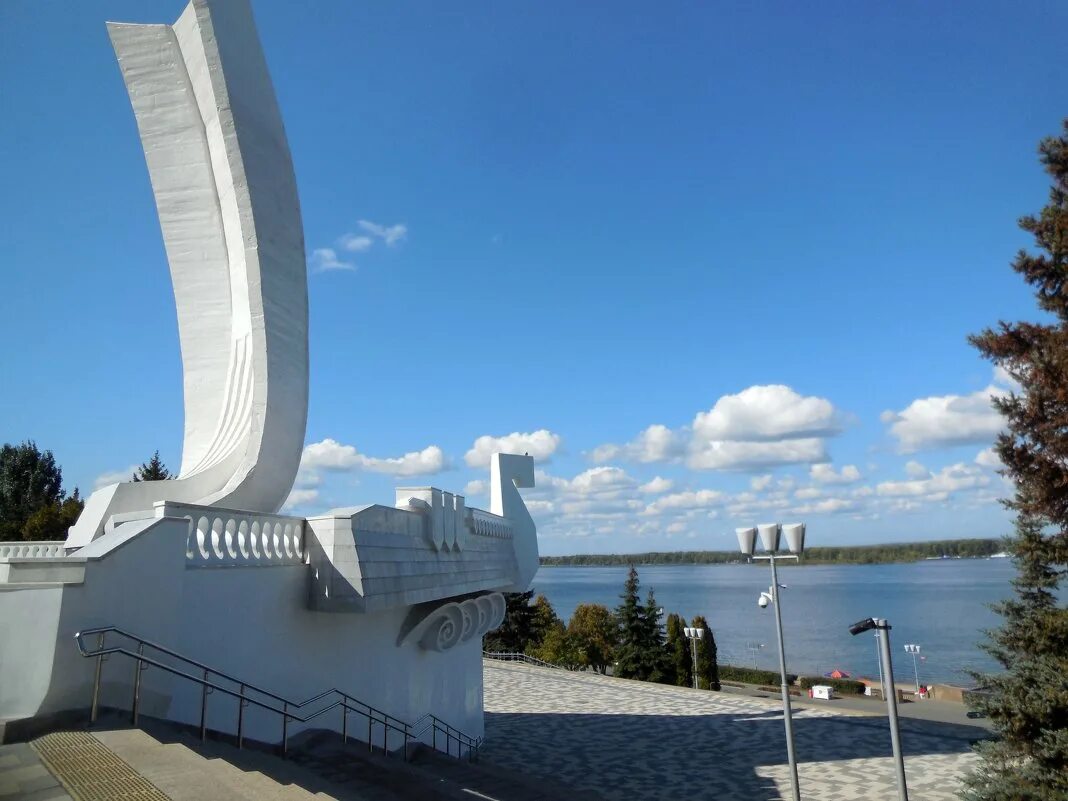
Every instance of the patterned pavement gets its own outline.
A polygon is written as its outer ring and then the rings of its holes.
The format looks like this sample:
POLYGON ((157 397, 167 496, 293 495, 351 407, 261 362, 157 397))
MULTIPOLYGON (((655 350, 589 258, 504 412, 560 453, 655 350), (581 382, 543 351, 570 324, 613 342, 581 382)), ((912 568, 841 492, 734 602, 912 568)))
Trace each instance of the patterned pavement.
MULTIPOLYGON (((486 759, 508 769, 549 776, 578 789, 590 789, 609 799, 655 801, 686 799, 769 801, 791 798, 780 700, 704 692, 522 665, 484 662, 487 742, 482 752, 486 759)), ((814 801, 895 801, 897 790, 886 718, 812 708, 794 709, 794 726, 802 798, 814 801)), ((910 797, 927 801, 955 800, 959 777, 975 763, 969 743, 986 733, 973 727, 905 719, 901 728, 910 797)))

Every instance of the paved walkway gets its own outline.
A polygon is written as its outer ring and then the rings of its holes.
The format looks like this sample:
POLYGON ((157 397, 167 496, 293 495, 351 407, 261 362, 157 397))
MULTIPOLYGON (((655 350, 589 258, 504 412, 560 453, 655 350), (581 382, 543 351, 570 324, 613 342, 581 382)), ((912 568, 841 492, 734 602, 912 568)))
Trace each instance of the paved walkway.
MULTIPOLYGON (((687 799, 762 801, 790 797, 782 715, 779 699, 765 699, 663 686, 521 665, 484 662, 487 742, 484 757, 504 767, 550 776, 577 789, 588 788, 609 799, 656 801, 687 799)), ((812 801, 891 801, 898 797, 886 719, 808 707, 795 711, 795 733, 802 797, 812 801)), ((903 721, 902 734, 910 796, 928 801, 955 801, 958 778, 975 762, 969 743, 986 733, 981 729, 926 721, 903 721)))

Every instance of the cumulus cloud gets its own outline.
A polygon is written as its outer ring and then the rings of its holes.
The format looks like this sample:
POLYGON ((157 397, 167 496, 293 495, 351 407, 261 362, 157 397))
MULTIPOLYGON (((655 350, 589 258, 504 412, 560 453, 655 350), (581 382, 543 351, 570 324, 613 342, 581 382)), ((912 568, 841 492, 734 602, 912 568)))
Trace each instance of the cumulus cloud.
POLYGON ((825 463, 811 465, 809 473, 811 479, 822 484, 848 484, 858 482, 862 477, 858 468, 854 465, 845 465, 837 473, 831 464, 825 463))
POLYGON ((499 437, 484 435, 477 438, 465 455, 465 463, 471 467, 488 467, 493 453, 525 453, 531 455, 537 461, 547 461, 559 448, 561 441, 560 436, 546 429, 542 429, 527 433, 515 432, 499 437))
POLYGON ((352 271, 356 270, 356 266, 353 262, 343 261, 339 259, 335 250, 331 248, 317 248, 312 251, 310 263, 313 272, 318 273, 332 271, 352 271))
POLYGON ((959 445, 988 443, 1003 429, 1004 419, 992 405, 992 398, 1005 396, 1011 390, 1004 382, 1012 380, 1003 372, 995 371, 995 383, 970 395, 953 395, 933 396, 917 399, 900 411, 886 410, 879 419, 889 426, 889 432, 898 442, 898 448, 903 453, 959 445))
POLYGON ((464 489, 465 496, 481 496, 487 493, 489 488, 489 485, 487 481, 483 479, 475 479, 467 482, 464 489))
POLYGON ((319 492, 316 488, 294 488, 282 506, 282 510, 287 511, 300 507, 318 500, 319 492))
POLYGON ((856 501, 842 498, 828 498, 810 504, 806 504, 794 507, 791 512, 795 514, 802 515, 839 514, 859 511, 860 507, 856 501))
POLYGON ((839 433, 841 429, 840 416, 829 400, 813 396, 803 397, 786 385, 758 385, 747 388, 736 395, 723 395, 709 411, 698 413, 693 423, 694 437, 707 441, 775 441, 783 439, 825 437, 839 433))
POLYGON ((879 483, 876 487, 876 494, 883 497, 921 497, 930 500, 943 500, 950 494, 958 491, 975 489, 989 485, 990 479, 977 466, 963 463, 958 463, 946 467, 936 473, 928 473, 924 478, 914 478, 904 481, 891 481, 879 483))
POLYGON ((997 453, 996 453, 992 447, 981 450, 977 455, 974 460, 976 464, 994 470, 1000 470, 1005 467, 997 453))
POLYGON ((695 444, 687 459, 687 465, 694 469, 727 470, 754 470, 780 465, 822 462, 828 459, 823 439, 817 438, 776 441, 711 441, 695 444))
POLYGON ((424 475, 439 472, 448 466, 442 449, 434 444, 419 451, 410 452, 401 456, 384 458, 372 457, 359 453, 354 446, 342 444, 330 438, 306 446, 302 455, 301 468, 307 471, 322 469, 340 471, 353 471, 362 470, 400 476, 424 475))
POLYGON ((770 474, 764 474, 750 479, 750 487, 755 491, 759 492, 768 488, 771 484, 773 480, 773 476, 770 474))
POLYGON ((672 480, 664 478, 660 476, 656 476, 651 480, 643 484, 639 487, 639 491, 645 494, 658 494, 670 491, 675 486, 672 480))
POLYGON ((360 229, 368 234, 384 241, 387 246, 393 246, 407 237, 408 230, 406 224, 383 225, 367 220, 359 220, 357 224, 360 229))
POLYGON ((659 424, 648 427, 633 440, 622 445, 611 443, 594 448, 588 455, 593 461, 624 460, 643 463, 684 461, 693 470, 751 470, 779 465, 802 464, 827 461, 824 439, 841 431, 841 415, 828 400, 813 396, 803 396, 785 385, 756 385, 735 394, 721 396, 710 410, 697 413, 691 425, 675 429, 659 424))
POLYGON ((929 478, 931 474, 927 468, 916 460, 911 460, 906 463, 904 467, 906 475, 911 479, 916 480, 921 480, 929 478))
POLYGON ((125 470, 112 471, 103 473, 96 477, 93 486, 94 491, 101 488, 112 484, 131 481, 134 473, 139 469, 140 465, 129 465, 125 470))
POLYGON ((592 461, 601 462, 619 459, 643 463, 675 461, 685 453, 685 440, 682 435, 661 424, 653 424, 643 431, 633 440, 622 445, 609 443, 594 448, 588 455, 592 461))
POLYGON ((706 508, 723 504, 728 496, 724 493, 716 490, 702 489, 703 490, 681 492, 663 496, 646 506, 642 514, 647 515, 655 515, 671 509, 681 509, 685 510, 706 508))

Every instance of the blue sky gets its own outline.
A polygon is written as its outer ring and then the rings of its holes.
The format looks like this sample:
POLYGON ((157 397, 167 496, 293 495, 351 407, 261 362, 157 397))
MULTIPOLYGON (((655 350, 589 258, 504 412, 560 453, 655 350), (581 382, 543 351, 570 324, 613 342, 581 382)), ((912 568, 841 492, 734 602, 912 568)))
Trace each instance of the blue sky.
MULTIPOLYGON (((546 554, 733 547, 733 526, 767 520, 806 519, 812 545, 1003 534, 1008 520, 995 501, 1007 491, 986 449, 998 427, 987 398, 1009 386, 966 345, 966 335, 1000 319, 1035 318, 1034 303, 1007 263, 1026 240, 1014 220, 1042 205, 1048 188, 1034 149, 1068 111, 1062 42, 1068 7, 1056 2, 932 7, 928 4, 676 4, 669 12, 644 4, 319 2, 301 11, 279 0, 253 2, 293 153, 309 254, 311 398, 304 466, 290 508, 305 514, 352 503, 392 501, 392 485, 425 483, 468 492, 468 504, 485 506, 486 453, 502 446, 537 456, 539 488, 527 492, 546 554)), ((173 22, 181 0, 7 0, 0 5, 0 221, 0 376, 0 440, 32 439, 55 452, 68 484, 84 490, 159 451, 171 466, 180 462, 182 415, 180 359, 169 276, 136 127, 103 21, 173 22)))

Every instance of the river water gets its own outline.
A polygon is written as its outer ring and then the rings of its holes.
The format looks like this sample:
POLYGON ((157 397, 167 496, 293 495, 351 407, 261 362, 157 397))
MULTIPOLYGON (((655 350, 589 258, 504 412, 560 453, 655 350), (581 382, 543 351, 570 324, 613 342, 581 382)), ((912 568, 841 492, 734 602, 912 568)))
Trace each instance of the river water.
MULTIPOLYGON (((946 559, 897 564, 865 565, 807 565, 780 567, 782 610, 788 671, 818 675, 839 668, 855 676, 878 676, 876 643, 871 632, 852 637, 848 625, 865 617, 884 617, 892 624, 891 639, 895 678, 908 686, 914 682, 913 658, 903 650, 907 642, 922 646, 917 664, 920 683, 971 683, 964 669, 997 670, 997 665, 978 646, 984 630, 998 626, 999 620, 988 605, 1009 596, 1014 569, 1011 559, 946 559)), ((642 597, 653 588, 658 605, 691 619, 695 614, 705 615, 716 637, 720 662, 778 670, 773 609, 760 609, 756 598, 772 583, 766 561, 753 564, 638 566, 642 597)), ((565 622, 579 603, 592 602, 614 608, 619 602, 627 572, 626 567, 540 567, 533 584, 536 594, 545 594, 565 622)))

